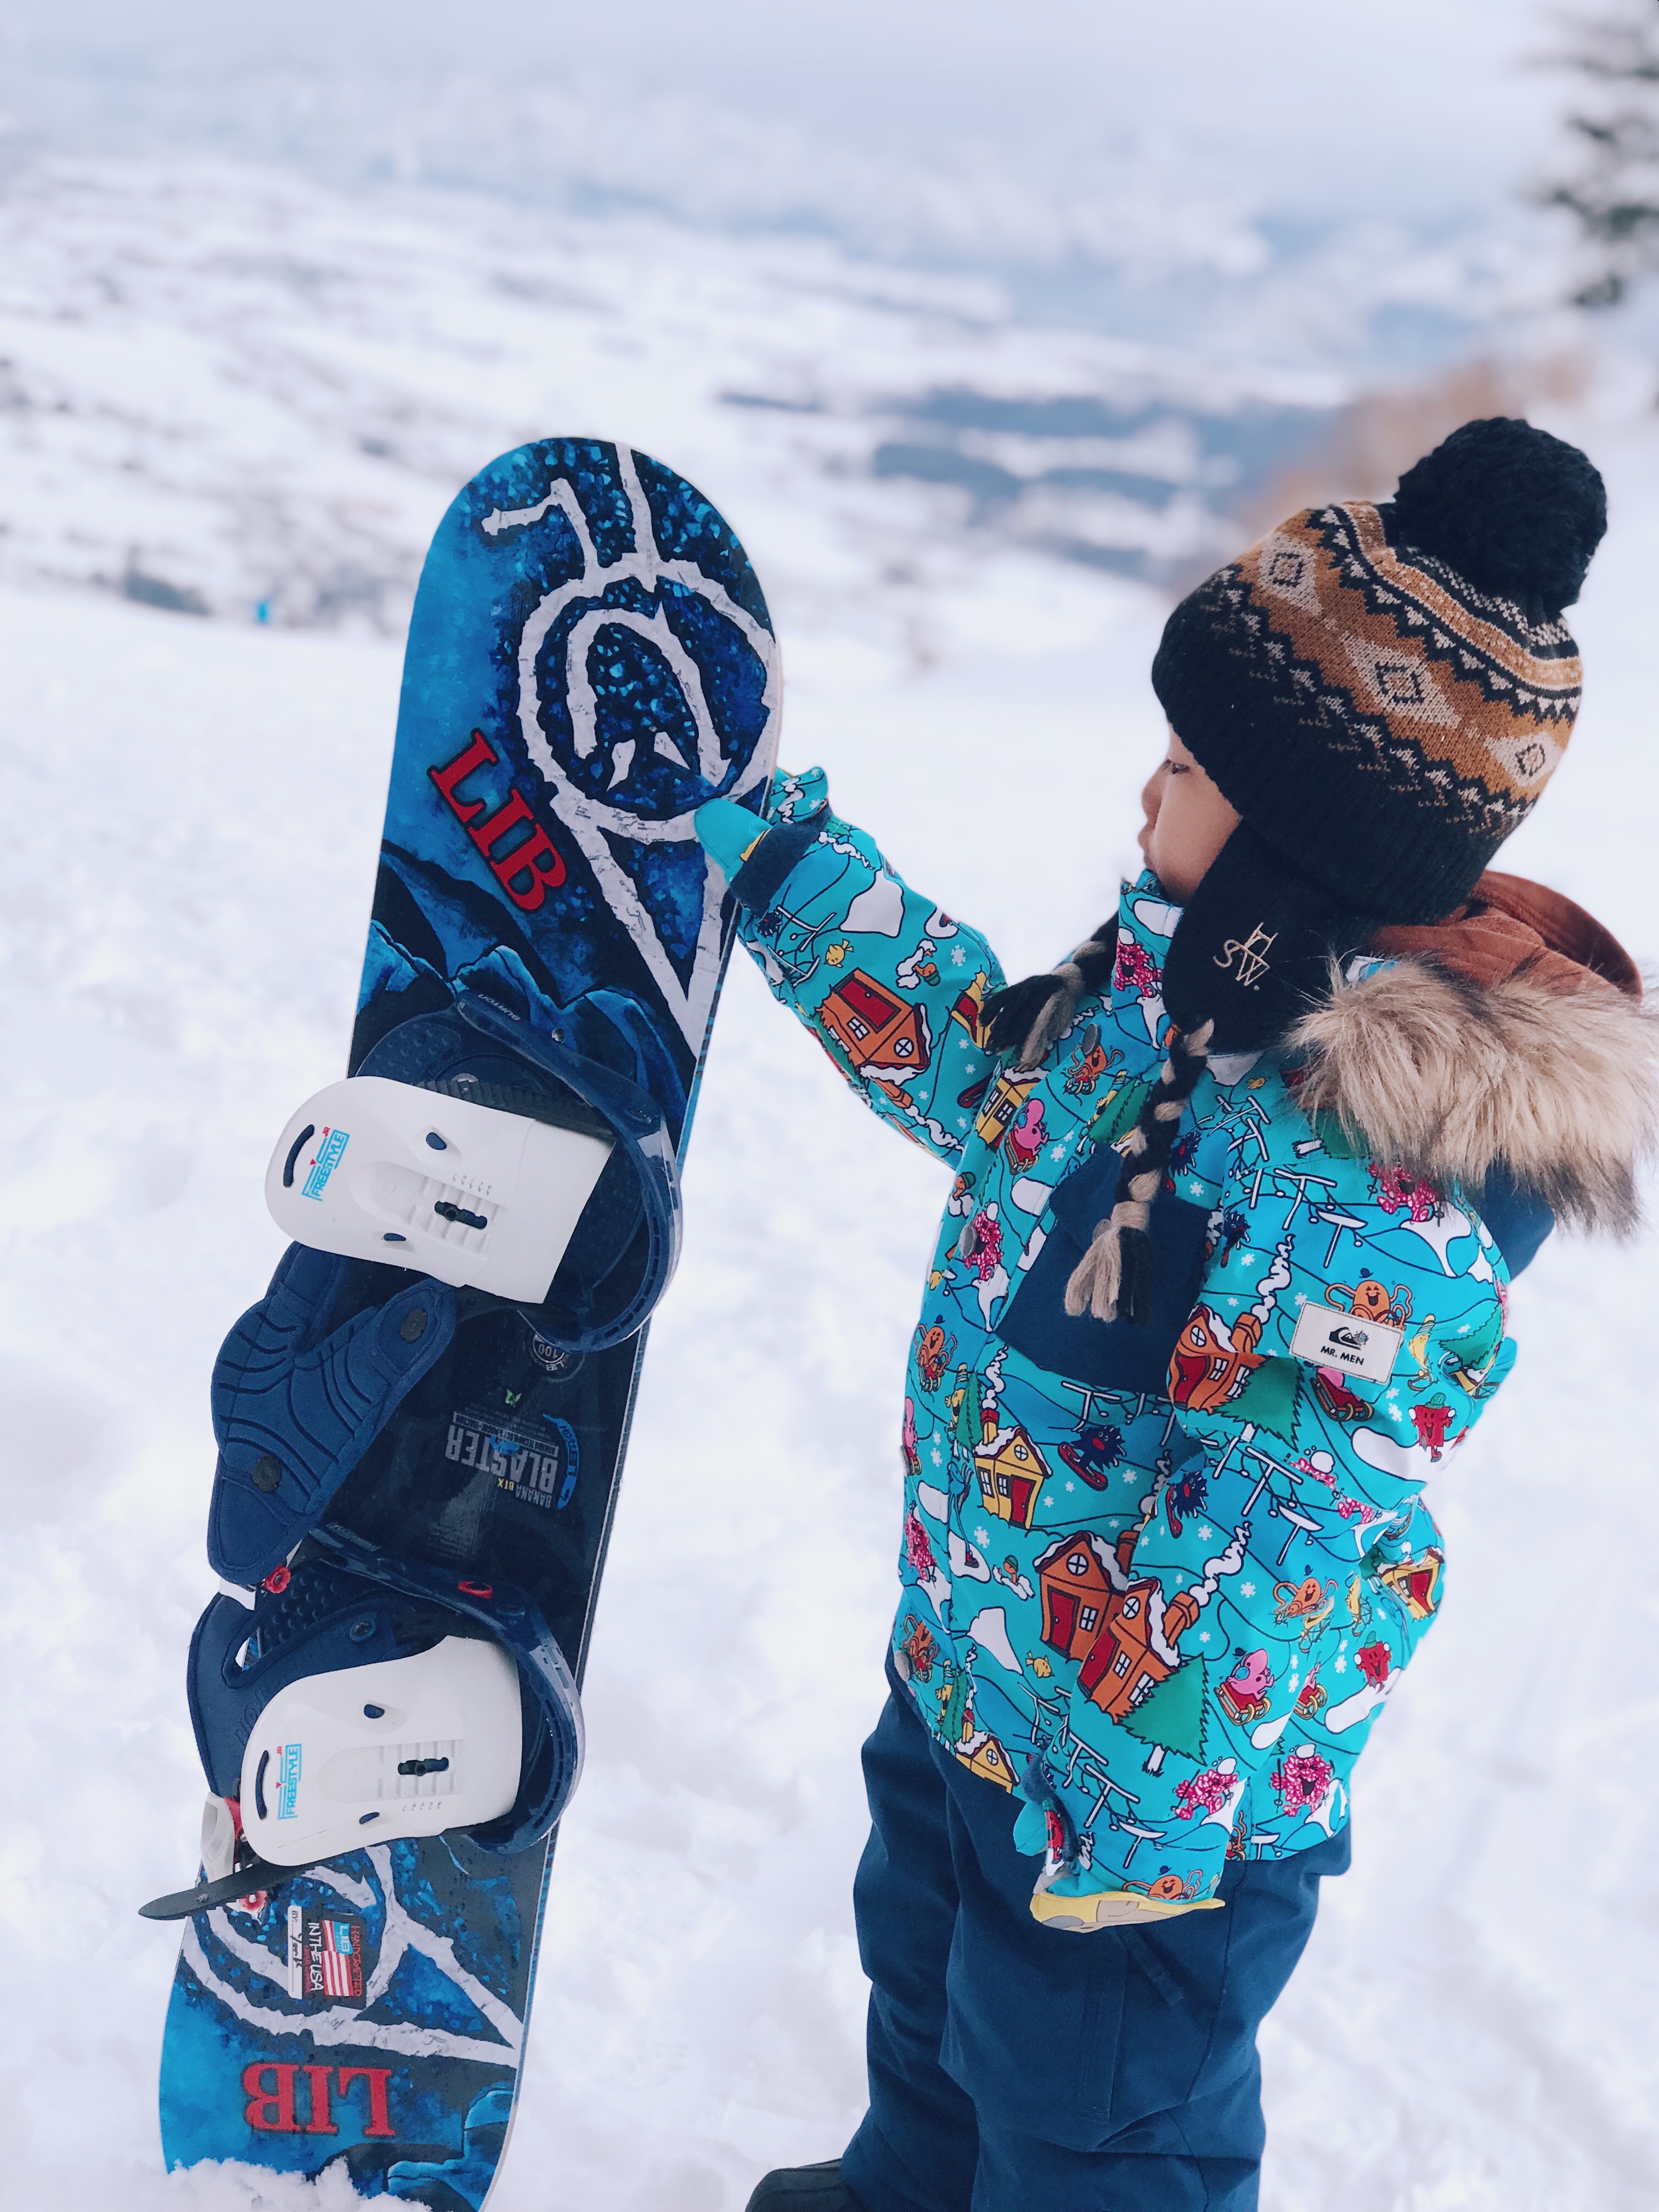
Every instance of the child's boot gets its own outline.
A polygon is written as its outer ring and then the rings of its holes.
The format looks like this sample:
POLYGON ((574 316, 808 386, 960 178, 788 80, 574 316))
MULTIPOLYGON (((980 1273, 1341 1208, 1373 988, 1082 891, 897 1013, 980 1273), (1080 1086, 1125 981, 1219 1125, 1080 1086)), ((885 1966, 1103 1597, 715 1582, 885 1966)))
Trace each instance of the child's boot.
POLYGON ((862 2208, 842 2179, 839 2158, 805 2167, 775 2170, 763 2178, 749 2199, 746 2212, 862 2212, 862 2208))

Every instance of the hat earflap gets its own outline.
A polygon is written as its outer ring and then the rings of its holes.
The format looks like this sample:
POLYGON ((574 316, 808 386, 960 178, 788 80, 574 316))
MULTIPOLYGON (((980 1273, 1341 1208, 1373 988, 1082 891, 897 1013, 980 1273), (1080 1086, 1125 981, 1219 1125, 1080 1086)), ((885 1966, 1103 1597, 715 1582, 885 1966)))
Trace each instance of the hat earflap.
POLYGON ((1163 968, 1163 1003, 1177 1029, 1188 1035, 1211 1021, 1210 1051, 1225 1054, 1264 1047, 1285 1031, 1326 990, 1328 960, 1363 941, 1367 922, 1323 887, 1292 867, 1247 822, 1236 828, 1182 910, 1163 968))
POLYGON ((1066 1313, 1145 1326, 1152 1313, 1154 1264, 1149 1224, 1185 1107, 1212 1054, 1262 1047, 1284 1032, 1322 994, 1330 956, 1361 940, 1365 928, 1357 915, 1340 910, 1328 891, 1290 869, 1248 824, 1239 824, 1182 910, 1163 966, 1162 994, 1170 1024, 1161 1074, 1121 1148, 1126 1163, 1122 1194, 1102 1222, 1066 1286, 1066 1313))

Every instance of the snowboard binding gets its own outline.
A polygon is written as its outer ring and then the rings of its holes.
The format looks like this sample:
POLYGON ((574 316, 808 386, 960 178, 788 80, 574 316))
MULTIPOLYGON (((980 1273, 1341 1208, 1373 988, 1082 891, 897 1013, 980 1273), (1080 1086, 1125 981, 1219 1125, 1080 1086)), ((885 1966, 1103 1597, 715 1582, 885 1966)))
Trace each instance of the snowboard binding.
POLYGON ((251 1607, 232 1595, 216 1595, 200 1619, 189 1654, 190 1711, 210 1794, 204 1826, 202 1881, 140 1908, 147 1918, 182 1918, 375 1842, 461 1830, 482 1850, 504 1856, 550 1833, 579 1779, 585 1741, 575 1682, 538 1610, 524 1593, 389 1556, 337 1530, 319 1529, 260 1584, 251 1607))
POLYGON ((563 1027, 548 1033, 476 990, 460 994, 452 1012, 419 1016, 391 1030, 366 1057, 356 1075, 325 1087, 290 1117, 266 1174, 266 1202, 279 1226, 310 1249, 416 1270, 455 1287, 470 1286, 516 1305, 544 1340, 575 1352, 604 1349, 636 1334, 667 1286, 679 1256, 680 1200, 673 1146, 659 1103, 640 1082, 572 1046, 563 1027))
MULTIPOLYGON (((463 995, 451 1012, 418 1016, 387 1032, 356 1076, 331 1087, 291 1117, 274 1154, 266 1188, 277 1224, 301 1233, 278 1267, 269 1292, 230 1332, 216 1367, 211 1395, 220 1456, 210 1519, 208 1553, 216 1572, 245 1589, 259 1583, 325 1515, 335 1493, 470 1315, 509 1305, 545 1343, 575 1354, 608 1348, 637 1334, 672 1278, 680 1245, 680 1198, 673 1146, 659 1106, 639 1082, 475 992, 463 995), (411 1251, 429 1272, 415 1277, 385 1255, 411 1251), (525 1283, 539 1284, 541 1297, 514 1296, 525 1283)), ((595 1023, 596 1042, 631 1060, 620 1030, 595 1023)))
POLYGON ((199 1883, 142 1907, 149 1918, 182 1918, 380 1839, 465 1831, 484 1850, 511 1855, 550 1833, 577 1780, 584 1738, 579 1695, 563 1655, 526 1595, 393 1556, 326 1521, 335 1494, 470 1316, 510 1305, 550 1345, 576 1353, 611 1347, 637 1334, 672 1277, 681 1235, 675 1151, 660 1107, 633 1078, 476 992, 387 1031, 354 1077, 328 1087, 289 1117, 266 1176, 270 1211, 295 1237, 265 1296, 231 1331, 215 1368, 212 1407, 220 1449, 207 1536, 210 1564, 248 1597, 218 1595, 198 1622, 189 1663, 191 1717, 210 1788, 199 1883))

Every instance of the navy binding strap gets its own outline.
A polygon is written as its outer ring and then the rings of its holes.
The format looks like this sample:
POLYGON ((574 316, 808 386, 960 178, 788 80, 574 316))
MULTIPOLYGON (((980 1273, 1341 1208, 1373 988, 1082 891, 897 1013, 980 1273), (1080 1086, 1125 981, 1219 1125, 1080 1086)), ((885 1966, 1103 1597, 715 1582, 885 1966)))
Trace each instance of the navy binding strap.
POLYGON ((296 1680, 424 1653, 447 1636, 483 1636, 503 1648, 514 1663, 520 1686, 523 1738, 519 1794, 505 1815, 467 1832, 480 1848, 503 1856, 522 1850, 551 1832, 580 1776, 585 1739, 580 1698, 571 1673, 534 1600, 514 1584, 481 1580, 386 1553, 337 1528, 321 1530, 308 1540, 275 1591, 259 1588, 252 1610, 234 1597, 216 1595, 197 1624, 188 1664, 190 1710, 204 1771, 215 1795, 238 1797, 244 1753, 258 1719, 273 1697, 296 1680))

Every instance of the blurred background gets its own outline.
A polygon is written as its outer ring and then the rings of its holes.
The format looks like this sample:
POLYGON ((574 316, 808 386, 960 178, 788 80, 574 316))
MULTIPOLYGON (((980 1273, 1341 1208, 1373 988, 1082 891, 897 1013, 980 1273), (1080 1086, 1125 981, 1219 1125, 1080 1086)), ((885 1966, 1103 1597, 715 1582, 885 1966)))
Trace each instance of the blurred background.
POLYGON ((6 572, 96 584, 161 606, 295 625, 401 627, 437 492, 562 406, 633 426, 641 382, 709 418, 707 436, 846 486, 840 511, 864 527, 1036 550, 1060 562, 1165 583, 1184 581, 1261 520, 1326 490, 1377 492, 1446 427, 1475 411, 1571 407, 1640 365, 1659 327, 1632 278, 1659 234, 1655 9, 1638 0, 1605 19, 1493 0, 1284 3, 1267 22, 1218 0, 1187 0, 1176 15, 1042 0, 1015 15, 988 0, 853 0, 832 10, 781 10, 755 0, 578 11, 557 4, 315 0, 259 12, 197 0, 11 0, 3 39, 8 243, 6 572), (96 520, 61 497, 76 469, 96 459, 111 477, 96 520))
MULTIPOLYGON (((625 438, 690 475, 736 525, 766 585, 788 672, 784 759, 829 766, 839 809, 874 829, 909 877, 988 930, 1011 973, 1052 962, 1109 905, 1162 728, 1145 672, 1172 596, 1297 504, 1389 490, 1400 470, 1470 415, 1518 412, 1584 445, 1608 477, 1613 525, 1575 619, 1589 677, 1573 752, 1507 859, 1589 904, 1644 960, 1656 954, 1651 612, 1659 526, 1659 6, 1414 0, 1132 8, 1115 0, 850 0, 815 11, 737 0, 575 10, 555 0, 298 0, 261 11, 203 0, 9 0, 0 22, 0 1497, 12 1573, 0 1610, 11 1793, 0 1832, 0 2136, 18 2212, 317 2203, 243 2173, 161 2177, 153 2087, 172 1946, 132 1909, 190 1874, 201 1786, 181 1692, 188 1629, 211 1589, 200 1541, 213 1456, 205 1383, 216 1344, 278 1256, 259 1188, 271 1133, 344 1062, 411 594, 428 537, 458 486, 500 450, 555 431, 625 438)), ((833 2155, 861 2110, 861 1990, 847 1893, 864 1829, 856 1749, 876 1711, 893 1580, 902 1364, 941 1190, 936 1170, 858 1114, 743 966, 730 980, 690 1164, 688 1255, 654 1333, 588 1680, 591 1769, 562 1832, 526 2100, 497 2212, 734 2212, 766 2166, 833 2155)), ((1453 1563, 1444 1620, 1359 1777, 1356 1872, 1330 1892, 1310 1958, 1267 2029, 1267 2212, 1649 2212, 1658 2154, 1649 1990, 1655 1978, 1652 1422, 1637 1316, 1650 1300, 1651 1245, 1616 1255, 1556 1241, 1515 1292, 1522 1364, 1437 1502, 1453 1563)))

